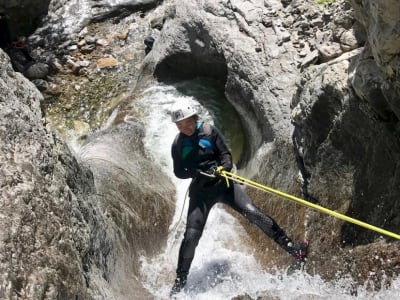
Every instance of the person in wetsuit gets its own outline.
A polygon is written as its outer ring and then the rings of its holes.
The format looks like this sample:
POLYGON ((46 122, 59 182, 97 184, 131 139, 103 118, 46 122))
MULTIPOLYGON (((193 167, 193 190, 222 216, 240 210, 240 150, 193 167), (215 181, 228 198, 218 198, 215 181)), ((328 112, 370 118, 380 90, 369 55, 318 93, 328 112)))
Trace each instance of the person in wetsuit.
POLYGON ((272 218, 266 215, 255 206, 239 185, 231 180, 227 182, 225 178, 220 175, 221 170, 231 171, 233 166, 231 153, 227 146, 221 133, 216 127, 200 121, 196 109, 188 103, 181 103, 172 108, 171 115, 172 121, 175 122, 179 131, 172 145, 171 152, 173 163, 173 169, 175 176, 182 179, 193 178, 189 187, 189 205, 185 233, 180 247, 175 281, 170 294, 172 296, 179 293, 186 284, 190 267, 195 254, 195 250, 202 235, 211 208, 217 203, 223 203, 228 205, 245 217, 252 223, 256 224, 265 234, 271 238, 298 261, 301 262, 305 260, 307 253, 308 242, 294 244, 291 240, 272 218))

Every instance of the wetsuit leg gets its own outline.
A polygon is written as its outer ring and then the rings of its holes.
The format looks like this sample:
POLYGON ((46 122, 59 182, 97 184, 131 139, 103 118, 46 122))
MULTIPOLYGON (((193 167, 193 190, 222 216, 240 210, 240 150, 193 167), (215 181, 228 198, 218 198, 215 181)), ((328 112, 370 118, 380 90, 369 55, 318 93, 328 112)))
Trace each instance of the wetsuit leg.
POLYGON ((187 226, 184 236, 183 240, 180 247, 179 253, 177 270, 176 272, 178 277, 187 276, 194 256, 195 251, 203 231, 193 228, 188 228, 187 226))
POLYGON ((198 244, 200 239, 209 214, 209 212, 214 203, 209 201, 202 196, 194 194, 196 195, 191 195, 188 212, 186 228, 183 240, 180 247, 179 254, 177 272, 177 276, 187 276, 193 259, 194 258, 195 250, 198 244))
POLYGON ((253 204, 251 200, 238 184, 234 184, 233 190, 225 203, 229 205, 238 212, 245 217, 252 223, 256 224, 263 232, 271 238, 283 248, 291 254, 292 254, 292 250, 293 244, 291 240, 273 219, 269 216, 265 214, 257 207, 253 204))

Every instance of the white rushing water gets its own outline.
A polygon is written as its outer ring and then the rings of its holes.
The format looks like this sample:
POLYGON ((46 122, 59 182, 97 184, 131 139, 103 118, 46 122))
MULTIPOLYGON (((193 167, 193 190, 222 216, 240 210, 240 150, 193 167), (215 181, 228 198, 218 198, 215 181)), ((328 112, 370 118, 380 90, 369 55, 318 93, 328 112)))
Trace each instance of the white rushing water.
MULTIPOLYGON (((188 279, 187 289, 177 295, 177 299, 230 299, 235 296, 247 294, 255 299, 261 293, 270 295, 272 299, 386 299, 399 299, 400 291, 400 280, 396 281, 388 290, 372 293, 363 288, 358 288, 356 297, 351 295, 352 285, 345 278, 334 283, 326 283, 320 277, 302 273, 287 276, 283 270, 278 270, 273 274, 268 273, 259 266, 245 242, 245 232, 237 220, 222 208, 221 203, 212 209, 205 230, 198 246, 188 279)), ((210 120, 210 115, 195 99, 181 95, 173 86, 157 85, 145 90, 140 101, 143 106, 146 128, 145 146, 147 150, 162 167, 175 183, 177 191, 177 198, 176 211, 170 230, 167 247, 163 253, 152 259, 142 258, 142 273, 145 279, 145 287, 153 294, 156 299, 167 299, 174 280, 179 248, 183 233, 188 199, 185 200, 185 194, 190 180, 181 180, 174 177, 172 169, 172 160, 170 156, 170 148, 173 140, 178 131, 175 125, 171 122, 168 112, 172 105, 183 98, 187 98, 200 108, 202 119, 210 120)))

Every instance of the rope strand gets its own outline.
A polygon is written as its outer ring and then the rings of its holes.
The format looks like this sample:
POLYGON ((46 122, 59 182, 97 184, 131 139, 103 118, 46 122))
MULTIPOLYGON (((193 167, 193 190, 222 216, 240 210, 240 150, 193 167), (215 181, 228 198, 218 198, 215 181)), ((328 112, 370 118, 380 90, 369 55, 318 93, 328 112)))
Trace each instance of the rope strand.
POLYGON ((367 223, 347 216, 343 214, 337 212, 307 201, 303 199, 294 196, 280 191, 258 183, 245 178, 230 172, 223 170, 220 174, 226 178, 228 178, 236 182, 262 190, 288 199, 296 202, 304 206, 309 207, 324 213, 335 217, 340 219, 360 226, 374 231, 391 237, 400 240, 400 235, 386 230, 367 223))

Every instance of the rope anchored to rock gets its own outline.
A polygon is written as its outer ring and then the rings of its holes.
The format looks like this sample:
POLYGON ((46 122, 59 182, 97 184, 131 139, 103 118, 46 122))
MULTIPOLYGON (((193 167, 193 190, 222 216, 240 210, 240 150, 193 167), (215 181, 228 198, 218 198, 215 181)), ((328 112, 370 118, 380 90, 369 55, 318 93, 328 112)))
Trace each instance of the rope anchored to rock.
POLYGON ((227 171, 221 169, 219 176, 225 177, 226 180, 230 179, 238 183, 242 184, 265 191, 279 196, 296 202, 304 206, 309 207, 342 220, 352 223, 385 235, 396 239, 400 240, 400 235, 386 230, 367 223, 347 216, 336 211, 331 210, 316 204, 309 202, 305 200, 283 192, 261 184, 227 171))

